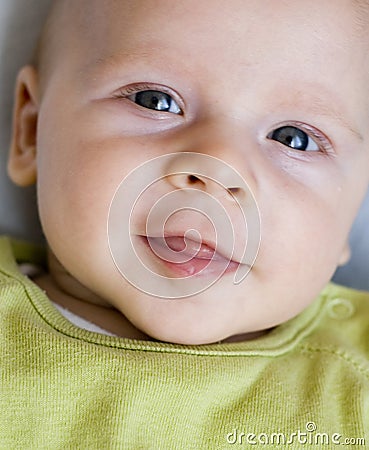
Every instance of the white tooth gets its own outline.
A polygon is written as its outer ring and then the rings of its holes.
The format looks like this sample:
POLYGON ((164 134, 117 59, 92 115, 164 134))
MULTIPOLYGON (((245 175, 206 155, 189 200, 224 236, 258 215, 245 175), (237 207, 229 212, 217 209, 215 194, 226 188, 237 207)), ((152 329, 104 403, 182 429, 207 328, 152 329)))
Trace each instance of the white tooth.
POLYGON ((188 273, 189 271, 189 276, 192 276, 195 272, 195 267, 193 266, 189 266, 191 267, 187 268, 188 273))

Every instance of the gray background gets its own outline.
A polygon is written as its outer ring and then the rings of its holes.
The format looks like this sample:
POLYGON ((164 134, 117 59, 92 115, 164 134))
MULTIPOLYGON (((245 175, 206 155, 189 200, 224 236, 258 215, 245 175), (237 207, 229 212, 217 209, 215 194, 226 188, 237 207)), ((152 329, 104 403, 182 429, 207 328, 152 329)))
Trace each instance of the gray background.
MULTIPOLYGON (((24 63, 28 62, 36 41, 41 25, 44 20, 50 0, 0 0, 0 144, 0 234, 10 234, 17 237, 29 239, 38 242, 42 242, 42 234, 36 211, 36 197, 35 188, 17 188, 10 183, 6 174, 6 161, 10 138, 11 124, 12 99, 14 87, 14 82, 17 71, 24 63)), ((369 289, 369 194, 366 199, 351 232, 350 241, 353 254, 350 263, 337 271, 334 278, 336 282, 360 289, 369 289)))

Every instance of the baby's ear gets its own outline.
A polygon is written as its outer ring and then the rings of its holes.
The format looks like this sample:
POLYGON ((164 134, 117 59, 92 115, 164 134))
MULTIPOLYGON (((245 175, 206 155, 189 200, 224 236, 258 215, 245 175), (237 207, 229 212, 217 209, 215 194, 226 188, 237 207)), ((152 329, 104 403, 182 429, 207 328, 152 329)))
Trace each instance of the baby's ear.
POLYGON ((31 66, 25 66, 19 71, 16 83, 14 103, 12 136, 7 166, 8 174, 12 181, 19 186, 29 186, 36 182, 37 169, 36 164, 38 105, 38 76, 35 68, 31 66))
POLYGON ((338 266, 343 266, 349 262, 351 257, 351 251, 350 246, 348 241, 347 241, 343 249, 340 257, 338 262, 338 266))

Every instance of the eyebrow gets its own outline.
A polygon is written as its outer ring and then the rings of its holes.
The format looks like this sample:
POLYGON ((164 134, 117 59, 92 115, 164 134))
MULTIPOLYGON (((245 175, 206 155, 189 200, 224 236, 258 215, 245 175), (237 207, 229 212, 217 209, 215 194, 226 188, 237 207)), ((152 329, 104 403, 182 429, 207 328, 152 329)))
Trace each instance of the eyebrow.
MULTIPOLYGON (((99 57, 90 61, 78 70, 78 75, 86 78, 82 82, 92 85, 105 79, 111 79, 122 80, 122 70, 140 67, 147 72, 147 68, 153 69, 153 58, 156 58, 156 68, 168 62, 169 49, 162 45, 158 47, 152 41, 150 44, 142 48, 129 49, 105 56, 99 57), (158 50, 159 47, 162 54, 161 56, 158 50), (147 65, 149 60, 150 66, 147 65), (164 49, 164 55, 162 51, 164 49)), ((172 61, 177 56, 174 53, 172 61)), ((182 70, 182 74, 188 72, 182 70)), ((180 65, 180 59, 177 64, 180 65)))
POLYGON ((90 63, 87 67, 91 66, 98 70, 100 69, 104 70, 107 68, 114 68, 118 67, 122 65, 122 63, 133 61, 139 61, 142 59, 147 59, 152 56, 151 51, 147 50, 145 51, 132 51, 119 53, 119 55, 111 55, 104 57, 97 58, 97 59, 90 63))
MULTIPOLYGON (((121 68, 133 62, 137 64, 148 59, 152 59, 154 55, 160 56, 158 53, 158 48, 161 51, 169 52, 169 47, 164 47, 162 43, 155 45, 155 41, 151 41, 150 43, 139 48, 129 49, 95 59, 87 63, 82 69, 82 71, 92 71, 92 72, 102 76, 106 73, 110 75, 111 71, 117 69, 121 68)), ((167 53, 165 55, 167 58, 167 53)))
MULTIPOLYGON (((292 101, 285 101, 279 102, 280 106, 298 108, 303 110, 307 110, 314 115, 321 117, 325 117, 332 120, 348 131, 358 140, 363 141, 364 139, 363 135, 359 132, 357 128, 352 125, 347 118, 344 112, 345 108, 338 103, 339 96, 322 84, 315 82, 304 82, 304 92, 300 89, 293 91, 291 87, 288 88, 291 92, 292 101)), ((293 82, 288 86, 294 86, 293 82)), ((282 91, 285 92, 285 86, 282 91)))

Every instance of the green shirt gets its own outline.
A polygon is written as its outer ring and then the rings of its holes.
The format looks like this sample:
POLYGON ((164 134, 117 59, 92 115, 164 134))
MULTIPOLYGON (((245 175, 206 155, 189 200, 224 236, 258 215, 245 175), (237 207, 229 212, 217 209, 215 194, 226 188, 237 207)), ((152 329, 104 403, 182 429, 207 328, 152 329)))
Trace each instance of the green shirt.
POLYGON ((316 301, 298 316, 258 339, 240 343, 188 346, 126 339, 104 335, 81 329, 70 323, 57 310, 42 290, 18 270, 16 260, 42 262, 44 252, 29 244, 16 242, 0 236, 0 449, 168 449, 289 448, 335 448, 346 439, 369 446, 369 294, 329 284, 316 301))

